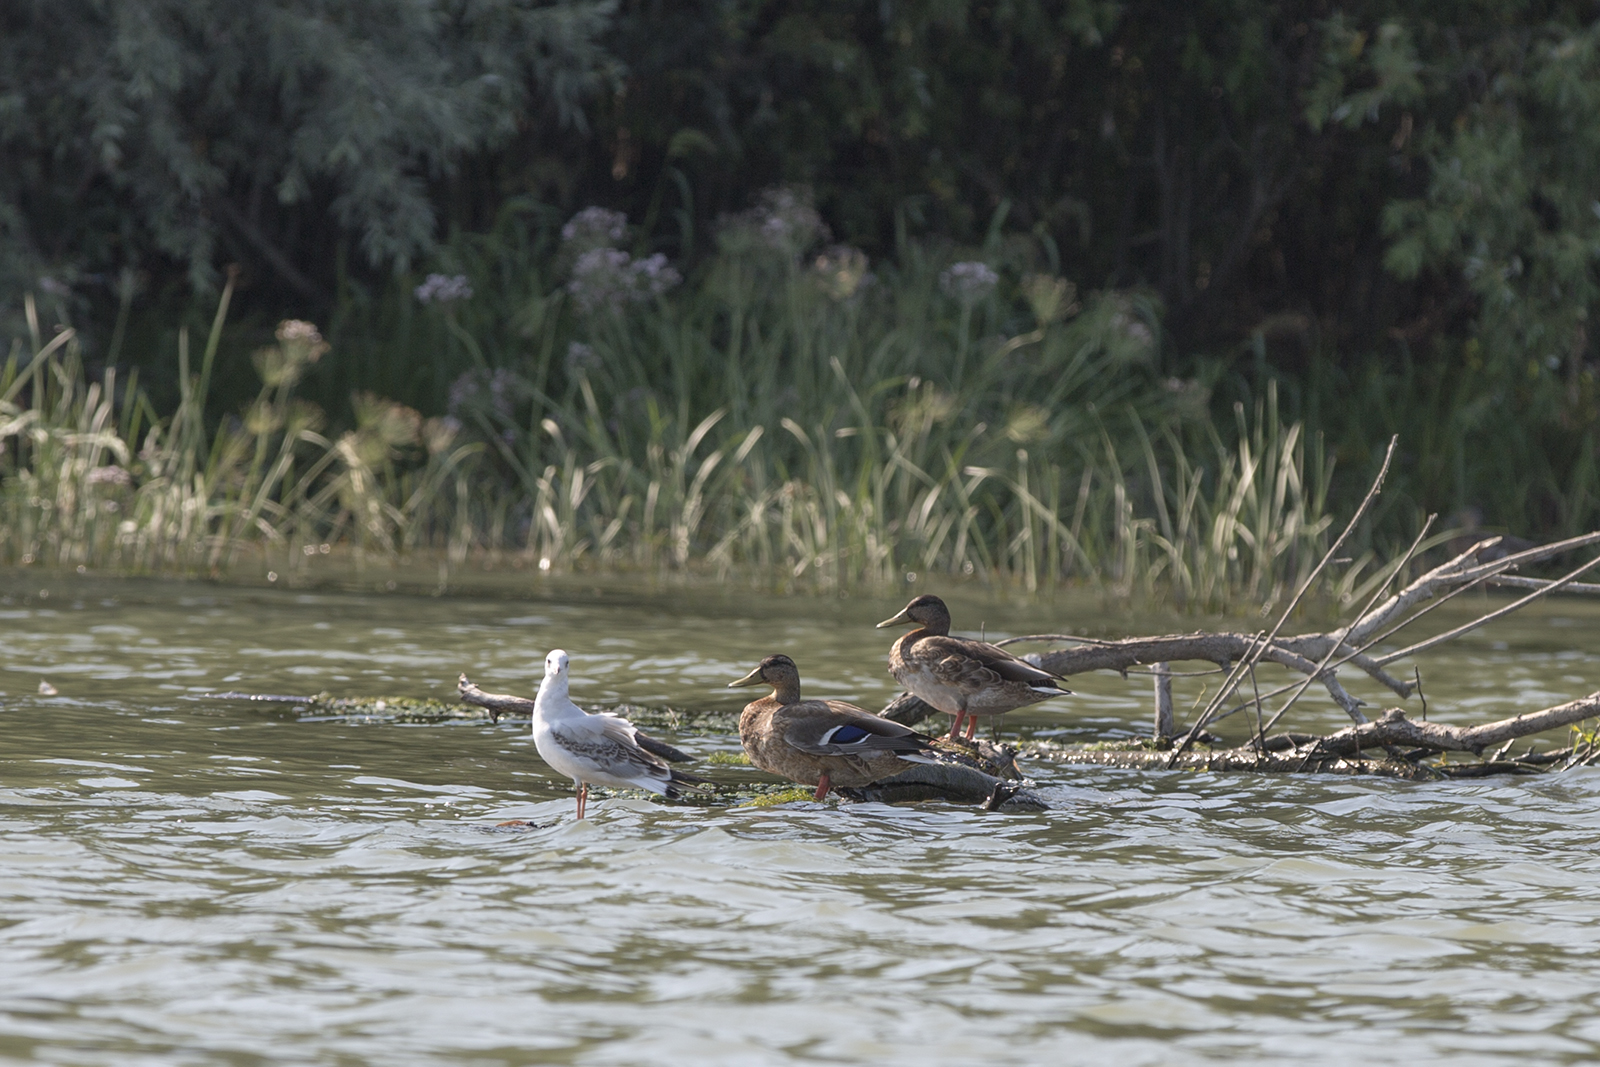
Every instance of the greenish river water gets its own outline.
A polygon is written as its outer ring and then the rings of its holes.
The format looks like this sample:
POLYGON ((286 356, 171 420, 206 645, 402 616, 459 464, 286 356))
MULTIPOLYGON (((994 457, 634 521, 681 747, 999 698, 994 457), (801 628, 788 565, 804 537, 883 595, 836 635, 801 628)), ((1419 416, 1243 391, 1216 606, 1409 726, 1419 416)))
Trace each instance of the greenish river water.
MULTIPOLYGON (((487 689, 533 693, 545 651, 568 649, 578 701, 736 709, 746 694, 721 688, 773 650, 793 654, 812 693, 878 706, 895 691, 883 667, 889 636, 870 627, 901 606, 896 600, 761 600, 707 589, 640 594, 572 588, 521 595, 440 598, 67 579, 0 573, 0 1062, 11 1064, 866 1064, 1592 1062, 1600 1049, 1600 772, 1428 784, 1031 766, 1052 811, 991 815, 952 805, 795 804, 765 809, 693 806, 608 794, 575 824, 570 787, 539 762, 524 725, 300 722, 281 708, 206 698, 216 690, 450 697, 463 669, 487 689), (536 819, 541 829, 493 830, 508 818, 536 819)), ((1600 689, 1600 611, 1566 599, 1460 642, 1422 662, 1433 717, 1476 723, 1600 689)), ((1078 677, 1066 710, 1020 716, 1016 727, 1086 739, 1127 735, 1148 721, 1148 678, 1078 677)), ((1190 627, 1194 621, 1104 616, 1087 601, 1017 607, 961 601, 956 622, 996 634, 1067 628, 1100 635, 1190 627)), ((738 747, 731 736, 667 735, 697 756, 738 747)), ((1297 716, 1301 727, 1337 726, 1325 698, 1297 716)), ((1350 688, 1380 705, 1382 694, 1357 677, 1350 688)), ((1179 684, 1180 708, 1199 692, 1194 679, 1179 684)))

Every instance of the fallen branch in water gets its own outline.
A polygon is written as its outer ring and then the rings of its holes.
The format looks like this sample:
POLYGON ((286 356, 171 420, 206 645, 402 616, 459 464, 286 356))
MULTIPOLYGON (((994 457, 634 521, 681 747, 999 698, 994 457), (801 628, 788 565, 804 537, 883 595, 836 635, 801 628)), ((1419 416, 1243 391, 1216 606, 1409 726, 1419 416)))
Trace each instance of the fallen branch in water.
POLYGON ((1466 727, 1408 719, 1400 708, 1391 708, 1378 720, 1346 728, 1318 740, 1321 750, 1336 755, 1345 755, 1388 745, 1426 748, 1435 752, 1469 752, 1477 755, 1487 748, 1500 746, 1527 736, 1570 725, 1600 715, 1600 691, 1586 697, 1553 707, 1478 726, 1466 727))
POLYGON ((1469 728, 1409 719, 1399 708, 1390 708, 1380 719, 1348 727, 1329 735, 1281 734, 1267 738, 1264 746, 1255 742, 1230 749, 1182 753, 1174 764, 1170 754, 1148 748, 1082 747, 1039 742, 1023 750, 1024 756, 1061 763, 1100 765, 1146 769, 1171 766, 1175 769, 1277 773, 1306 772, 1389 776, 1410 779, 1477 777, 1503 773, 1535 773, 1558 763, 1568 766, 1594 758, 1597 742, 1508 759, 1501 758, 1516 740, 1600 716, 1600 691, 1564 704, 1469 728), (1447 752, 1481 753, 1492 745, 1498 748, 1488 760, 1471 763, 1422 763, 1447 752), (1413 749, 1398 758, 1386 753, 1400 747, 1413 749))
MULTIPOLYGON (((1562 592, 1598 592, 1600 586, 1575 580, 1600 565, 1597 555, 1553 580, 1508 576, 1506 571, 1600 543, 1600 531, 1504 555, 1494 555, 1501 538, 1484 539, 1390 593, 1389 589, 1422 544, 1427 525, 1408 551, 1395 562, 1350 624, 1325 632, 1281 635, 1283 615, 1271 633, 1209 632, 1104 640, 1053 634, 1014 637, 999 643, 1072 641, 1077 647, 1056 648, 1022 657, 1062 677, 1104 669, 1126 675, 1137 667, 1155 675, 1156 722, 1170 724, 1171 680, 1186 676, 1169 665, 1184 661, 1208 663, 1226 677, 1173 748, 1172 726, 1157 727, 1152 747, 1076 747, 1044 742, 1027 748, 1023 754, 1046 759, 1129 767, 1390 774, 1402 777, 1462 777, 1498 773, 1531 773, 1547 767, 1587 765, 1600 758, 1600 738, 1576 747, 1513 759, 1500 758, 1512 741, 1600 716, 1600 693, 1548 709, 1485 725, 1464 727, 1428 720, 1425 696, 1420 722, 1393 708, 1374 723, 1359 711, 1363 703, 1344 689, 1337 674, 1346 664, 1363 672, 1405 700, 1421 694, 1419 671, 1409 680, 1390 674, 1388 665, 1439 646, 1510 615, 1545 596, 1562 592), (1492 583, 1527 589, 1526 595, 1482 613, 1463 624, 1391 651, 1373 650, 1462 593, 1492 583), (1329 735, 1270 733, 1312 683, 1320 684, 1355 724, 1329 735), (1254 737, 1241 747, 1198 753, 1185 751, 1205 727, 1251 707, 1255 709, 1254 737), (1278 664, 1301 678, 1262 692, 1256 688, 1255 665, 1278 664), (1448 752, 1478 755, 1497 746, 1501 751, 1481 762, 1431 766, 1418 762, 1448 752), (1248 680, 1249 699, 1227 697, 1248 680)), ((912 724, 934 712, 922 701, 902 693, 882 714, 912 724)))

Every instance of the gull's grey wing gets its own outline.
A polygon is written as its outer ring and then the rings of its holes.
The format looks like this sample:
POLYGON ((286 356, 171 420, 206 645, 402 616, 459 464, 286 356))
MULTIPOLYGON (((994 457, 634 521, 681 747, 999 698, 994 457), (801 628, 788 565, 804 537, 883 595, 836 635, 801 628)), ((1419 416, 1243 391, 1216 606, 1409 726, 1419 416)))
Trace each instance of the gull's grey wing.
POLYGON ((586 764, 596 772, 624 780, 652 780, 664 783, 671 781, 673 773, 664 761, 641 748, 635 741, 633 727, 625 720, 610 714, 597 714, 577 723, 562 723, 551 728, 554 739, 569 756, 586 764))

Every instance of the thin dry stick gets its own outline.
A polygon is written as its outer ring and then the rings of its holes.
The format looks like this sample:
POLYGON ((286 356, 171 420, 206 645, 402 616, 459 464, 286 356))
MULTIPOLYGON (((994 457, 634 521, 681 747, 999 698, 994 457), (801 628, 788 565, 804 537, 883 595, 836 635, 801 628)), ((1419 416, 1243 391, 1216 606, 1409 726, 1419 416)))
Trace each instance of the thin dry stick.
MULTIPOLYGON (((1345 628, 1344 635, 1348 633, 1361 623, 1383 594, 1393 577, 1399 574, 1423 541, 1436 518, 1436 514, 1430 514, 1408 550, 1396 566, 1390 576, 1376 589, 1350 627, 1345 628)), ((1343 643, 1342 634, 1335 637, 1315 672, 1305 677, 1277 713, 1273 715, 1266 728, 1276 724, 1315 680, 1322 678, 1331 660, 1343 643)), ((1348 659, 1360 655, 1362 651, 1356 650, 1348 659)), ((1258 719, 1260 714, 1260 709, 1258 704, 1258 719)), ((1264 729, 1260 731, 1264 737, 1264 729)))
MULTIPOLYGON (((1538 589, 1550 584, 1551 580, 1513 576, 1501 575, 1490 579, 1490 584, 1513 587, 1533 589, 1538 589)), ((1600 584, 1573 582, 1564 587, 1564 592, 1595 594, 1600 592, 1600 584)))
MULTIPOLYGON (((1264 648, 1266 644, 1260 643, 1265 631, 1258 631, 1251 639, 1246 649, 1246 654, 1235 663, 1222 684, 1219 693, 1225 693, 1233 691, 1241 681, 1246 670, 1253 665, 1257 657, 1259 648, 1264 648)), ((1174 746, 1173 754, 1168 763, 1169 768, 1198 735, 1208 721, 1217 702, 1214 697, 1196 718, 1178 745, 1174 746)))
POLYGON ((1251 667, 1250 676, 1254 694, 1254 704, 1256 711, 1257 743, 1257 752, 1264 757, 1266 750, 1265 734, 1262 725, 1262 699, 1254 667, 1251 667))
MULTIPOLYGON (((1413 645, 1379 661, 1385 664, 1402 655, 1412 654, 1466 633, 1488 622, 1512 612, 1532 601, 1558 589, 1589 569, 1600 563, 1600 556, 1566 575, 1506 607, 1490 613, 1447 633, 1413 645)), ((1430 605, 1363 647, 1368 647, 1403 628, 1459 593, 1488 579, 1493 573, 1485 573, 1430 605)), ((1293 697, 1268 724, 1268 729, 1279 720, 1293 702, 1293 697)), ((1306 683, 1301 683, 1300 690, 1305 688, 1306 683)))
POLYGON ((1113 645, 1118 642, 1112 640, 1098 639, 1066 634, 1036 634, 1016 636, 993 642, 997 647, 1001 647, 1018 642, 1047 641, 1054 641, 1063 640, 1092 645, 1113 645))
POLYGON ((1562 541, 1549 543, 1467 569, 1460 569, 1478 552, 1499 542, 1501 537, 1490 538, 1479 542, 1449 562, 1421 577, 1372 614, 1372 622, 1358 622, 1351 630, 1365 639, 1364 630, 1386 624, 1394 614, 1409 609, 1415 597, 1434 598, 1434 587, 1452 582, 1463 583, 1424 610, 1404 620, 1378 638, 1368 641, 1364 648, 1369 648, 1455 596, 1486 581, 1491 581, 1526 562, 1537 561, 1600 542, 1600 530, 1562 541))
MULTIPOLYGON (((1398 435, 1394 435, 1389 443, 1381 469, 1360 505, 1343 531, 1305 580, 1280 617, 1264 644, 1253 650, 1247 659, 1252 666, 1266 646, 1273 643, 1288 619, 1357 526, 1380 492, 1398 444, 1398 435)), ((1173 755, 1168 764, 1169 768, 1175 764, 1177 759, 1193 742, 1210 718, 1238 685, 1231 673, 1229 678, 1179 744, 1174 747, 1173 755)), ((1336 642, 1332 651, 1338 647, 1336 642)))
MULTIPOLYGON (((1329 669, 1335 670, 1354 660, 1367 651, 1443 605, 1455 597, 1476 587, 1491 578, 1493 574, 1483 574, 1441 596, 1413 615, 1403 620, 1390 629, 1370 639, 1346 656, 1330 665, 1329 669)), ((1265 698, 1269 699, 1292 691, 1300 682, 1289 682, 1265 694, 1265 698)), ((1213 722, 1249 708, 1252 702, 1245 701, 1214 717, 1213 722)))
POLYGON ((1577 577, 1600 564, 1600 555, 1553 582, 1524 596, 1513 603, 1445 633, 1401 649, 1378 659, 1379 664, 1386 664, 1400 658, 1414 654, 1463 635, 1489 622, 1513 612, 1536 599, 1558 590, 1570 583, 1577 577))

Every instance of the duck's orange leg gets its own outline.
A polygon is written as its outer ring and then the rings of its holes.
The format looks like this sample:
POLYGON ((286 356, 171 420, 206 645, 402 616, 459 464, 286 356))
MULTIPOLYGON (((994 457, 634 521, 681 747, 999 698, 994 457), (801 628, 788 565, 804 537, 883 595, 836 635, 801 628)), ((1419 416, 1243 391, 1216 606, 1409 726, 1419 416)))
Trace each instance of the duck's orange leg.
POLYGON ((823 801, 831 788, 831 783, 829 775, 824 772, 820 777, 815 795, 815 801, 823 801))

